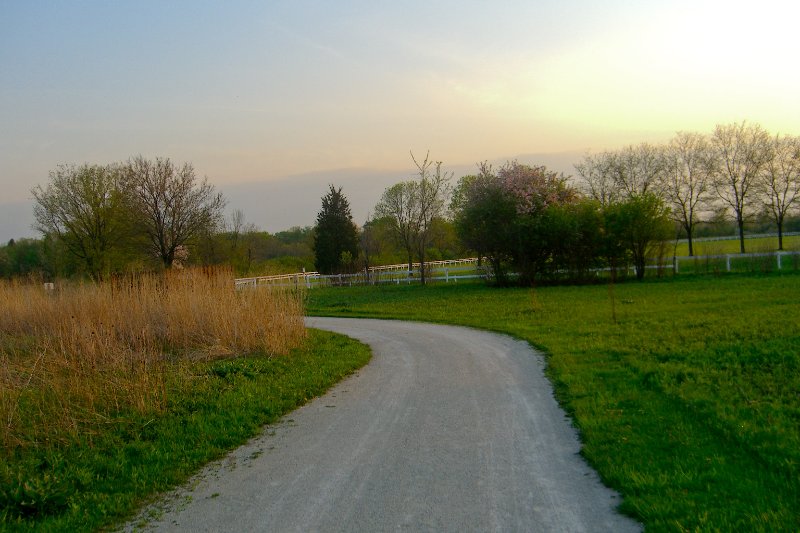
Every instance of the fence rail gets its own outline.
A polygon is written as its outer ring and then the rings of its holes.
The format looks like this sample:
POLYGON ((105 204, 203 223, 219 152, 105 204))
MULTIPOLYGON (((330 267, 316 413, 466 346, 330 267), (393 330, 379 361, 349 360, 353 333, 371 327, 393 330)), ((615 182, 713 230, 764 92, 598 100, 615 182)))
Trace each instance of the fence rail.
MULTIPOLYGON (((392 283, 397 284, 414 282, 419 279, 419 273, 420 263, 413 263, 410 271, 408 263, 401 264, 376 266, 361 272, 350 274, 323 275, 317 272, 301 272, 290 274, 241 278, 235 280, 236 287, 277 286, 304 286, 308 288, 326 286, 359 285, 392 283)), ((478 266, 479 258, 465 258, 463 259, 425 262, 426 280, 434 281, 455 282, 459 280, 485 278, 487 274, 483 268, 478 266)))
POLYGON ((800 258, 800 251, 778 251, 766 253, 725 254, 698 256, 673 257, 673 268, 675 275, 681 271, 681 264, 689 263, 690 269, 696 271, 698 266, 705 266, 706 270, 721 271, 724 263, 724 271, 729 272, 736 270, 741 270, 741 268, 735 268, 737 263, 749 262, 751 268, 755 266, 762 270, 770 269, 774 265, 777 270, 784 270, 787 257, 792 263, 790 268, 797 269, 800 258))
MULTIPOLYGON (((707 242, 734 240, 739 240, 740 236, 737 234, 733 235, 722 235, 718 236, 696 237, 692 239, 694 243, 707 242)), ((778 234, 775 232, 771 233, 761 233, 751 234, 749 233, 745 235, 745 239, 778 238, 778 234)), ((795 231, 793 232, 783 232, 781 236, 785 237, 800 236, 800 232, 795 231)), ((688 238, 682 238, 677 240, 678 243, 688 243, 688 238)))
MULTIPOLYGON (((408 284, 419 280, 419 263, 412 263, 412 271, 407 263, 372 267, 367 270, 352 274, 323 275, 317 272, 301 272, 290 274, 241 278, 234 280, 237 288, 265 286, 288 286, 312 288, 330 286, 374 285, 385 284, 408 284)), ((673 256, 671 264, 649 264, 646 269, 671 270, 676 275, 682 272, 711 272, 724 271, 728 272, 741 270, 800 269, 800 251, 782 251, 769 253, 728 254, 699 256, 673 256)), ((491 275, 479 258, 466 258, 455 260, 425 262, 427 281, 435 282, 456 283, 460 280, 485 279, 491 275)), ((633 272, 633 266, 629 265, 617 270, 633 272)), ((609 272, 609 268, 594 269, 598 275, 603 272, 609 272)))

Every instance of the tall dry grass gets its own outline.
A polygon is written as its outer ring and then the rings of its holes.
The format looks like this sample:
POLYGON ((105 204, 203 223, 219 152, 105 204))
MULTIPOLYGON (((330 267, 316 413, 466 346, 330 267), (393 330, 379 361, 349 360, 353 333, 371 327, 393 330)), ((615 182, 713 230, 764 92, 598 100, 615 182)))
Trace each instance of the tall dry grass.
POLYGON ((161 411, 166 407, 169 387, 192 361, 256 352, 272 355, 285 354, 304 339, 303 300, 298 293, 260 290, 235 291, 230 271, 197 269, 123 278, 100 284, 63 285, 49 292, 40 285, 10 282, 0 283, 0 443, 5 449, 68 440, 79 435, 86 436, 118 418, 120 413, 161 411))

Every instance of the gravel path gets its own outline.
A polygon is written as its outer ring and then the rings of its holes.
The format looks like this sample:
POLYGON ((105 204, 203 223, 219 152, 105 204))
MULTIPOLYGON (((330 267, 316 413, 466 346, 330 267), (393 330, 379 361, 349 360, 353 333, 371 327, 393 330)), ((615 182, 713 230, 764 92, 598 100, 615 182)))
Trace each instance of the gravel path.
MULTIPOLYGON (((308 318, 308 326, 344 333, 373 347, 373 362, 322 397, 288 415, 281 423, 265 428, 265 433, 210 467, 165 503, 145 510, 143 516, 157 516, 144 527, 167 531, 601 531, 641 531, 640 525, 614 511, 619 496, 601 484, 596 474, 578 454, 581 445, 564 412, 558 406, 543 372, 544 360, 525 343, 504 336, 464 328, 392 321, 322 318, 308 318)), ((128 531, 141 526, 141 520, 127 526, 128 531)))

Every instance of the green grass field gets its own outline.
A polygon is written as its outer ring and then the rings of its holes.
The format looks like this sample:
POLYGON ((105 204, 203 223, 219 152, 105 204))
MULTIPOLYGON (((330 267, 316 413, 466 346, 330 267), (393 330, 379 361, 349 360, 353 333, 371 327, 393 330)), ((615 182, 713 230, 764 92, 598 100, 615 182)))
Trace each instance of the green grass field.
MULTIPOLYGON (((695 256, 729 254, 738 254, 740 251, 739 239, 725 239, 723 240, 710 240, 696 241, 693 244, 695 256)), ((745 240, 746 253, 763 253, 778 251, 778 241, 777 236, 771 237, 758 237, 748 238, 746 235, 745 240)), ((784 236, 783 240, 784 250, 789 251, 800 251, 800 236, 794 235, 792 236, 784 236)), ((688 256, 688 244, 685 242, 679 242, 675 250, 675 256, 688 256)))
POLYGON ((316 396, 369 360, 370 354, 368 347, 339 335, 312 330, 305 345, 284 356, 272 357, 258 356, 230 358, 174 370, 182 375, 179 386, 170 388, 168 406, 164 413, 145 416, 120 411, 105 429, 68 444, 50 445, 43 442, 38 446, 15 452, 6 450, 0 462, 0 531, 86 531, 105 530, 127 517, 150 498, 183 482, 203 465, 242 444, 261 431, 262 427, 316 396))
POLYGON ((757 275, 738 274, 718 277, 691 276, 610 286, 550 287, 535 289, 496 289, 477 284, 316 289, 308 292, 310 314, 407 319, 466 325, 502 332, 527 340, 547 354, 548 370, 560 401, 582 434, 583 453, 608 485, 624 494, 621 510, 643 522, 650 531, 800 531, 800 304, 800 273, 757 275))

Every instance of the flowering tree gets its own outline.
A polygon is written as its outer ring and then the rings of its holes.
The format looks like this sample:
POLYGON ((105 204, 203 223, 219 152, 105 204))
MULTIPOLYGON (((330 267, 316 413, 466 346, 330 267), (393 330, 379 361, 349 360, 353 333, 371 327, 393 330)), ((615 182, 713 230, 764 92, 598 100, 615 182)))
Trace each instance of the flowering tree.
POLYGON ((527 166, 514 161, 506 164, 495 173, 488 163, 479 164, 479 174, 462 178, 456 191, 453 203, 457 231, 466 244, 490 261, 497 283, 503 283, 506 264, 510 260, 520 273, 522 282, 533 282, 537 276, 554 265, 554 257, 562 252, 566 242, 574 242, 578 235, 577 210, 555 210, 579 202, 579 194, 567 184, 567 178, 542 166, 527 166))
POLYGON ((505 165, 497 172, 502 187, 515 198, 518 213, 522 215, 536 215, 552 205, 573 202, 577 197, 577 191, 567 185, 567 178, 562 174, 549 170, 544 166, 527 166, 514 161, 505 165))
POLYGON ((488 163, 480 163, 478 175, 462 176, 454 192, 451 208, 454 214, 454 221, 457 234, 465 245, 476 252, 479 257, 485 257, 489 263, 496 283, 502 285, 507 282, 506 273, 507 265, 511 258, 511 229, 514 225, 518 216, 515 198, 503 185, 488 163))
POLYGON ((547 170, 545 166, 527 166, 514 161, 506 164, 498 172, 500 187, 508 193, 514 200, 517 215, 511 229, 511 252, 523 282, 534 282, 537 276, 546 269, 552 258, 557 243, 553 237, 557 232, 551 223, 554 219, 546 216, 552 208, 576 202, 579 198, 577 192, 567 184, 567 178, 562 174, 547 170))

